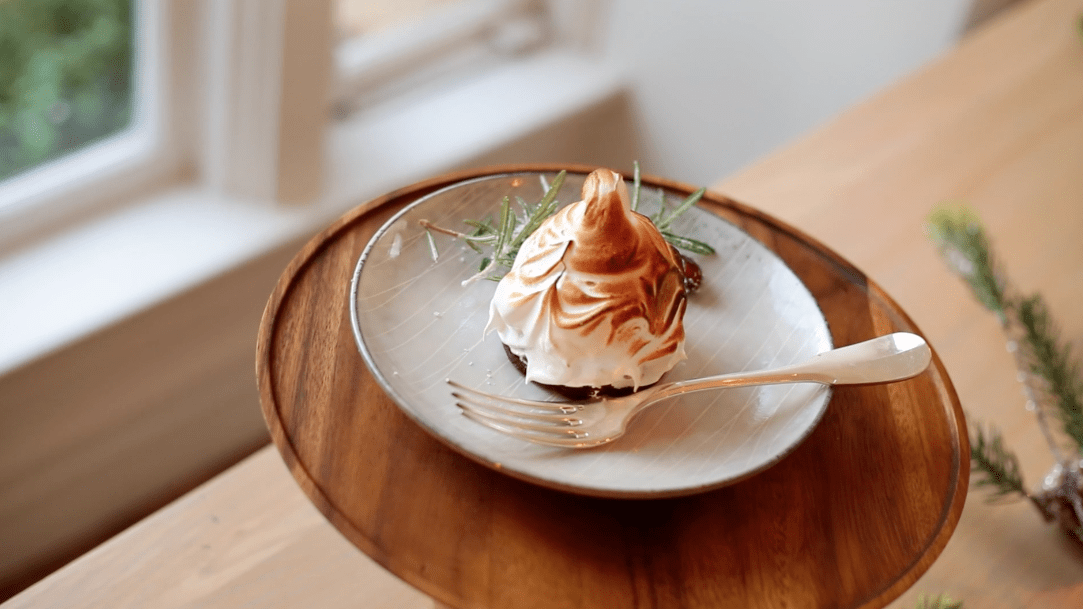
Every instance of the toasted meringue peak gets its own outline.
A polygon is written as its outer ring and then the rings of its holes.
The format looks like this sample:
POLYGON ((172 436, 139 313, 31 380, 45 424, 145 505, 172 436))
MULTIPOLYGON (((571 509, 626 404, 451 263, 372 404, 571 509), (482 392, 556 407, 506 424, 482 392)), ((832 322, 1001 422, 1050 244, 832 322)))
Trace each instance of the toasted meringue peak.
POLYGON ((628 191, 619 173, 600 168, 585 179, 581 200, 566 207, 547 219, 522 245, 510 272, 500 281, 491 304, 487 331, 494 328, 512 352, 527 359, 527 380, 571 387, 641 387, 655 382, 685 356, 683 322, 686 301, 678 256, 648 218, 631 210, 628 191))

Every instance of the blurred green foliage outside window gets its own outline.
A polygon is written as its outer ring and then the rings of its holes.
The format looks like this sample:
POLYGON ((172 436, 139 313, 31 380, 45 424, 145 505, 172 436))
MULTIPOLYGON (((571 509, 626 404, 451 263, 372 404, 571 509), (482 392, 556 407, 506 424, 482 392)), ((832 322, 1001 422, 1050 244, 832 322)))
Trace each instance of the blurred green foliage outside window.
POLYGON ((45 161, 64 155, 121 130, 129 124, 132 112, 132 69, 133 63, 132 0, 0 0, 0 181, 45 161))

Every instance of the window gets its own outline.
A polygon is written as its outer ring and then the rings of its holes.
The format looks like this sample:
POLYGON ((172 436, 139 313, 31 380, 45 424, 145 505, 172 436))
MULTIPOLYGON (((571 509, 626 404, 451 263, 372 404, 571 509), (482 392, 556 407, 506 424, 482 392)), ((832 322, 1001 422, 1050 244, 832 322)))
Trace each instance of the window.
POLYGON ((540 0, 336 0, 335 21, 339 40, 335 53, 334 95, 335 109, 340 117, 396 96, 428 92, 485 69, 540 49, 552 41, 553 35, 548 3, 540 0))
POLYGON ((79 215, 88 208, 160 175, 166 168, 163 77, 168 75, 160 58, 166 31, 160 3, 146 0, 10 0, 0 3, 0 111, 0 242, 79 215))
POLYGON ((336 0, 334 19, 339 36, 343 39, 363 38, 401 25, 419 20, 441 8, 457 3, 461 4, 463 0, 336 0))
POLYGON ((0 48, 6 57, 12 44, 32 48, 18 36, 34 37, 37 51, 23 50, 18 61, 4 62, 2 82, 12 86, 0 92, 0 113, 0 249, 50 233, 179 179, 227 196, 263 200, 310 201, 328 179, 322 139, 334 125, 331 117, 343 119, 386 102, 435 96, 472 77, 543 48, 553 39, 550 0, 39 0, 0 0, 0 48), (37 88, 25 85, 33 78, 16 73, 49 73, 52 78, 37 88))
POLYGON ((132 29, 130 0, 61 0, 50 2, 15 0, 0 5, 0 54, 7 59, 0 66, 0 181, 43 162, 63 155, 126 128, 131 116, 132 29))

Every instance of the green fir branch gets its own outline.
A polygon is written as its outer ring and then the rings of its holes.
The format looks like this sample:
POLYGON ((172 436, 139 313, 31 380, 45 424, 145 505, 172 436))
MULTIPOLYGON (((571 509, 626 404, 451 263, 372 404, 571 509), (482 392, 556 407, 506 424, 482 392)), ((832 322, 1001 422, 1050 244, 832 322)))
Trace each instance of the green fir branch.
POLYGON ((1079 363, 1073 359, 1069 343, 1057 341, 1057 330, 1045 303, 1039 294, 1018 300, 1012 307, 1017 310, 1019 323, 1023 329, 1023 339, 1031 373, 1043 379, 1046 384, 1044 394, 1054 407, 1066 434, 1074 440, 1077 445, 1083 447, 1083 385, 1081 381, 1079 363))
POLYGON ((1051 315, 1040 295, 1018 296, 998 268, 985 231, 974 213, 962 207, 940 207, 929 216, 929 232, 949 266, 969 284, 975 297, 987 308, 998 316, 1005 331, 1015 343, 1015 355, 1028 398, 1033 401, 1039 424, 1053 454, 1059 462, 1065 458, 1050 432, 1046 420, 1047 412, 1057 416, 1065 433, 1075 443, 1076 453, 1083 452, 1083 386, 1081 382, 1079 364, 1073 358, 1068 344, 1059 340, 1051 315))
POLYGON ((1024 498, 1028 497, 1016 455, 1004 446, 1002 435, 996 428, 989 426, 986 430, 977 424, 972 424, 970 432, 970 454, 976 486, 992 488, 992 501, 1008 498, 1012 495, 1018 495, 1024 498))
POLYGON ((939 595, 935 597, 928 597, 923 595, 919 597, 916 609, 962 609, 963 605, 963 601, 956 601, 944 595, 939 595))
POLYGON ((1004 281, 991 251, 990 244, 976 215, 964 207, 945 207, 937 208, 930 216, 928 222, 929 233, 949 267, 968 283, 977 299, 988 309, 1004 320, 1006 306, 1004 281))

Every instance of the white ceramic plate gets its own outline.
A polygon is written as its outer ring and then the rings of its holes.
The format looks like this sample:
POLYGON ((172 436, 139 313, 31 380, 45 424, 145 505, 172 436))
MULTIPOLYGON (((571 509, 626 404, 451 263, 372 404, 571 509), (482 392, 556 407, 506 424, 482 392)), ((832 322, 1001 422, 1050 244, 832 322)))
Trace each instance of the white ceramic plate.
MULTIPOLYGON (((831 389, 817 384, 796 384, 696 393, 661 403, 639 415, 623 438, 602 447, 585 450, 550 448, 511 438, 477 424, 458 413, 445 378, 495 393, 545 399, 560 399, 526 382, 508 361, 496 333, 483 336, 495 282, 482 280, 463 287, 462 282, 477 270, 481 257, 454 238, 436 235, 440 256, 434 263, 420 218, 448 228, 465 229, 462 220, 496 214, 504 194, 535 203, 543 193, 539 173, 492 176, 456 184, 427 196, 402 210, 378 231, 357 262, 350 295, 354 331, 361 354, 379 382, 406 414, 442 441, 471 458, 510 475, 548 486, 592 495, 615 497, 655 497, 687 494, 735 482, 774 464, 806 437, 824 413, 831 389)), ((677 231, 713 245, 716 255, 695 256, 705 273, 701 289, 690 297, 685 319, 687 359, 663 377, 663 381, 796 363, 832 347, 826 320, 806 287, 775 254, 731 223, 695 207, 674 224, 677 231)), ((650 213, 665 195, 671 208, 683 197, 644 187, 639 210, 650 213)), ((584 175, 569 174, 558 198, 563 205, 578 200, 584 175)))

